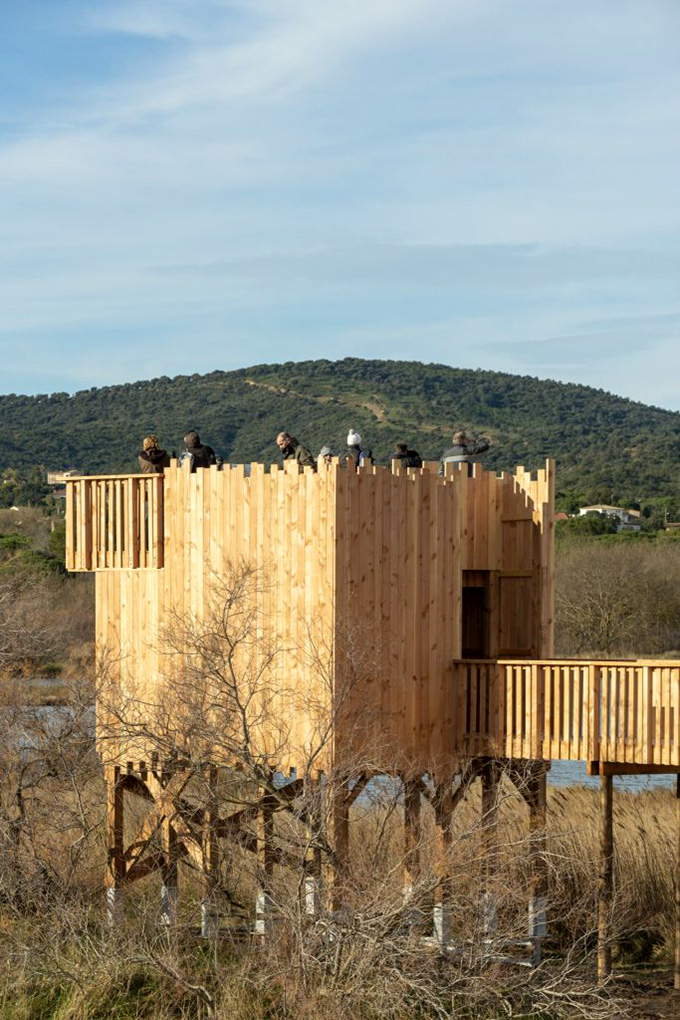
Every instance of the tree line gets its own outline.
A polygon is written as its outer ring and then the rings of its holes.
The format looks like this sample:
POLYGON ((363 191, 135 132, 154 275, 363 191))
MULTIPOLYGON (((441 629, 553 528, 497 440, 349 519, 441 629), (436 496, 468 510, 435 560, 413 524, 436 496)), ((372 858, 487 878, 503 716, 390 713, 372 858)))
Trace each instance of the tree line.
POLYGON ((316 454, 323 444, 342 452, 349 428, 357 429, 379 463, 388 463, 396 441, 405 441, 426 459, 437 459, 450 442, 453 430, 462 426, 493 441, 486 464, 499 471, 520 464, 535 470, 549 455, 557 460, 560 510, 597 502, 615 503, 680 497, 680 478, 677 472, 680 414, 627 400, 592 388, 500 373, 457 369, 442 365, 347 358, 337 363, 325 360, 257 366, 236 371, 168 377, 65 394, 0 396, 0 469, 28 473, 37 463, 52 469, 72 467, 91 473, 135 471, 143 435, 156 433, 165 449, 179 451, 184 432, 193 427, 229 462, 277 461, 276 434, 286 428, 316 454))

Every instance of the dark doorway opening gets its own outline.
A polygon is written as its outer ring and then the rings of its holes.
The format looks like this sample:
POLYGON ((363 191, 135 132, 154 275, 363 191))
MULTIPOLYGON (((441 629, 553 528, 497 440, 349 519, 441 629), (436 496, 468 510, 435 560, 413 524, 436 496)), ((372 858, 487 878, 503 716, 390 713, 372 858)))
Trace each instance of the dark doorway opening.
POLYGON ((483 659, 490 658, 489 595, 488 582, 487 578, 475 578, 475 584, 464 584, 462 591, 462 658, 483 659))

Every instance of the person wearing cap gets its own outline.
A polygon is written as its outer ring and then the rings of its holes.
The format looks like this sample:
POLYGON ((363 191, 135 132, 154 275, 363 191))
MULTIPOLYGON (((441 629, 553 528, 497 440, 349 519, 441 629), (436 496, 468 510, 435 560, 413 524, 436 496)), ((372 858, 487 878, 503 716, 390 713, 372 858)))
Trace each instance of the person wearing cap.
POLYGON ((415 449, 410 449, 406 443, 402 442, 395 443, 394 451, 391 458, 400 462, 402 467, 409 468, 418 468, 422 467, 422 459, 419 453, 415 449))
POLYGON ((157 436, 153 435, 147 435, 143 441, 143 449, 138 458, 139 468, 142 473, 157 473, 162 474, 165 467, 170 466, 170 456, 165 449, 160 448, 157 436))
POLYGON ((319 469, 323 466, 326 466, 331 464, 333 456, 330 446, 324 445, 320 451, 317 460, 317 465, 319 469))
POLYGON ((181 462, 186 456, 189 460, 191 465, 191 472, 194 473, 198 467, 203 468, 207 468, 219 462, 212 447, 201 443, 199 434, 195 430, 191 430, 183 436, 186 447, 186 451, 180 458, 181 462))
POLYGON ((359 467, 362 463, 372 463, 372 452, 363 448, 361 444, 361 435, 356 431, 350 428, 347 438, 347 452, 344 458, 345 463, 349 466, 359 467))
POLYGON ((300 470, 309 465, 315 472, 317 468, 316 463, 310 451, 286 431, 281 431, 275 440, 281 451, 284 461, 295 459, 299 466, 300 470))
POLYGON ((450 463, 458 464, 463 463, 467 464, 468 477, 472 477, 473 471, 472 465, 482 461, 482 455, 489 449, 490 443, 487 439, 475 440, 468 436, 464 430, 459 430, 452 435, 453 446, 444 451, 440 459, 439 474, 443 475, 445 471, 445 464, 450 463))

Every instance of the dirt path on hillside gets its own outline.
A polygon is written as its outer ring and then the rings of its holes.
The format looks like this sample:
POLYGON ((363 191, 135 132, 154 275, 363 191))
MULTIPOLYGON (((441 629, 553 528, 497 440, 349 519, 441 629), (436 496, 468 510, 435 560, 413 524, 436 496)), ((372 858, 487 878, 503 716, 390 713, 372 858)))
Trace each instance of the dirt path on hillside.
POLYGON ((360 408, 368 411, 375 416, 380 423, 384 423, 387 419, 385 407, 377 402, 354 400, 333 395, 316 395, 305 393, 283 386, 279 386, 250 379, 245 379, 246 384, 280 395, 290 394, 301 399, 312 400, 319 403, 339 402, 350 408, 360 408))

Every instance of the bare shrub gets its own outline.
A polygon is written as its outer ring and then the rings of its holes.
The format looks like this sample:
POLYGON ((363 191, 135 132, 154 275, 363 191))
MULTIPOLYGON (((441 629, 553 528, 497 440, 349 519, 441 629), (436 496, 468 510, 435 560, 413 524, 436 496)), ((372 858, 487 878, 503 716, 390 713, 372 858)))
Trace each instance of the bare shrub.
POLYGON ((34 675, 50 664, 59 665, 70 663, 70 673, 87 671, 92 676, 93 660, 94 616, 91 597, 92 585, 81 580, 41 575, 30 571, 21 571, 0 576, 0 673, 7 676, 34 675))
POLYGON ((7 674, 31 673, 53 657, 60 645, 60 632, 51 612, 53 607, 50 589, 45 579, 28 572, 5 575, 0 580, 0 671, 7 674))
POLYGON ((664 546, 653 546, 646 544, 592 543, 566 543, 558 548, 555 591, 556 613, 556 647, 560 655, 587 655, 622 656, 661 655, 680 646, 680 550, 670 543, 664 546))
POLYGON ((32 546, 43 551, 48 551, 53 518, 48 517, 43 510, 36 507, 20 507, 12 509, 0 509, 0 536, 13 533, 22 535, 31 540, 32 546))
MULTIPOLYGON (((277 666, 279 650, 258 636, 256 606, 264 581, 244 564, 228 573, 201 621, 175 619, 163 638, 168 659, 162 685, 138 691, 122 663, 113 664, 111 698, 103 701, 101 744, 133 758, 154 752, 160 762, 176 763, 183 776, 182 809, 176 823, 185 844, 179 850, 189 901, 194 910, 207 891, 199 870, 206 861, 206 847, 192 830, 217 816, 232 838, 221 843, 215 888, 209 893, 221 914, 223 938, 232 943, 233 965, 223 969, 218 947, 208 962, 187 947, 180 934, 191 922, 183 907, 166 943, 155 942, 148 931, 139 941, 135 961, 190 991, 209 1015, 251 1016, 269 999, 292 1016, 379 1016, 405 1018, 418 1009, 423 1016, 446 1017, 463 1008, 470 1017, 492 1016, 500 1010, 568 1017, 616 1015, 609 1000, 591 989, 583 968, 591 951, 594 913, 591 884, 569 902, 570 931, 577 936, 564 959, 532 974, 510 964, 518 943, 526 943, 528 893, 537 852, 555 873, 571 850, 563 839, 548 852, 527 833, 526 807, 508 784, 500 789, 500 825, 492 870, 489 866, 489 834, 480 823, 480 804, 476 793, 454 815, 451 837, 444 841, 426 801, 436 803, 442 792, 424 783, 419 872, 408 899, 404 895, 405 862, 403 789, 399 779, 376 779, 364 786, 373 769, 366 755, 332 761, 329 738, 347 692, 332 698, 334 677, 324 650, 306 649, 316 670, 316 695, 293 687, 277 666), (444 881, 453 922, 453 946, 443 955, 433 939, 432 902, 444 881), (311 712, 313 738, 295 748, 296 775, 288 778, 271 773, 269 761, 290 759, 296 712, 311 712), (244 930, 252 931, 257 891, 264 891, 269 901, 262 952, 243 944, 244 930), (336 811, 337 797, 347 795, 356 781, 364 791, 354 803, 347 854, 336 811), (310 880, 326 885, 328 894, 309 913, 310 880), (497 916, 491 929, 485 919, 491 899, 497 916), (262 825, 270 825, 268 849, 262 842, 262 825), (315 771, 322 760, 327 772, 320 778, 315 771), (272 821, 263 822, 265 804, 272 821)), ((368 665, 360 658, 347 665, 350 646, 343 648, 344 673, 351 685, 360 684, 368 665)), ((146 847, 152 859, 164 852, 161 831, 146 847)))

